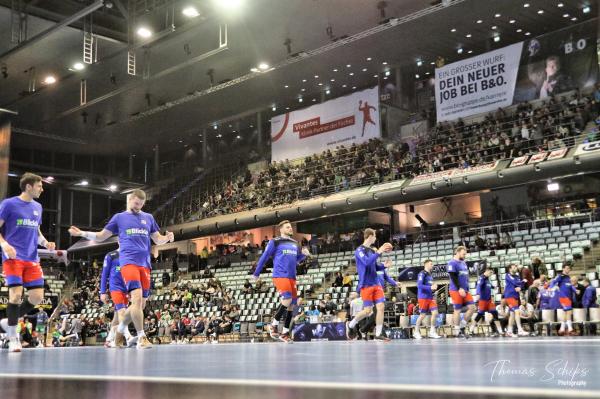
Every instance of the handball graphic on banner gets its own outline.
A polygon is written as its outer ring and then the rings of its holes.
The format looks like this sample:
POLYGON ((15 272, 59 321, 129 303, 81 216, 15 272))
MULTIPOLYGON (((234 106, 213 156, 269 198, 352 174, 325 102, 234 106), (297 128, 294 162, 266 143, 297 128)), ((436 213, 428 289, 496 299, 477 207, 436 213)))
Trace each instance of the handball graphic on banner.
POLYGON ((596 28, 594 22, 587 22, 582 24, 511 45, 473 57, 437 68, 435 74, 435 89, 437 121, 451 120, 491 111, 518 103, 549 98, 578 88, 584 90, 593 87, 597 81, 598 61, 596 50, 596 28))
POLYGON ((378 88, 375 87, 303 109, 274 117, 271 121, 271 135, 272 161, 292 160, 328 150, 332 150, 341 145, 348 147, 354 143, 359 144, 380 137, 379 98, 378 88))

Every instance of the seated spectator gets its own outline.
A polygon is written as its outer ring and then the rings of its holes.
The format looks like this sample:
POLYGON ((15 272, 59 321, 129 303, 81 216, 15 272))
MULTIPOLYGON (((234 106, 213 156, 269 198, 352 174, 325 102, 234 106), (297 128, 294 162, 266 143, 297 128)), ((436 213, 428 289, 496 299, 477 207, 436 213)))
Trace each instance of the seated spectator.
POLYGON ((583 301, 582 303, 584 293, 586 289, 584 285, 583 285, 579 282, 579 278, 576 276, 571 276, 571 282, 573 289, 574 287, 575 293, 574 291, 572 302, 573 300, 572 307, 578 309, 584 308, 583 307, 583 301))
POLYGON ((497 313, 498 311, 498 316, 503 332, 507 332, 506 331, 508 324, 510 314, 510 310, 507 304, 505 299, 503 297, 500 304, 496 307, 497 313))
POLYGON ((344 275, 343 281, 342 283, 343 287, 347 287, 351 288, 353 284, 353 278, 347 271, 344 275))
POLYGON ((244 294, 251 294, 253 290, 250 281, 247 279, 246 279, 242 290, 244 294))
POLYGON ((178 316, 176 316, 171 326, 171 340, 172 338, 171 344, 175 344, 184 343, 186 336, 186 327, 182 319, 178 316))
POLYGON ((205 326, 204 319, 199 315, 198 314, 192 324, 191 334, 193 338, 194 337, 203 333, 205 329, 205 326))
POLYGON ((335 279, 332 285, 334 287, 342 287, 343 281, 343 277, 341 272, 337 272, 335 276, 335 279))
POLYGON ((529 325, 529 329, 530 335, 534 336, 538 334, 535 329, 535 324, 537 321, 537 315, 532 304, 529 303, 525 303, 520 306, 520 315, 522 324, 525 325, 525 324, 529 325))
POLYGON ((306 318, 307 316, 310 320, 311 317, 317 317, 317 319, 320 315, 320 313, 319 311, 315 305, 310 305, 309 310, 306 311, 306 318))

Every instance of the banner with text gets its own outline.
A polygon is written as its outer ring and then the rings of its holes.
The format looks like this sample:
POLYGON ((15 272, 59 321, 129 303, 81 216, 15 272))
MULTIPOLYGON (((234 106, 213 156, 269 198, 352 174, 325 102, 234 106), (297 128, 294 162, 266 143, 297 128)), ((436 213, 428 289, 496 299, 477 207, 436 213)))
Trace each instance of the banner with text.
POLYGON ((437 121, 451 120, 491 111, 518 103, 551 97, 575 89, 585 89, 593 87, 597 81, 598 59, 596 52, 596 26, 593 20, 576 26, 567 28, 466 59, 435 69, 435 89, 437 121))
MULTIPOLYGON (((422 266, 411 266, 399 269, 398 281, 416 281, 418 278, 418 274, 425 268, 422 266)), ((466 261, 470 277, 478 276, 486 265, 487 264, 485 260, 477 260, 473 261, 466 261)), ((434 280, 449 279, 449 276, 447 270, 447 264, 437 264, 433 266, 431 274, 434 280)))
POLYGON ((380 137, 380 126, 378 88, 376 87, 303 109, 274 117, 271 121, 271 135, 272 161, 292 160, 328 150, 333 150, 337 147, 343 145, 347 147, 354 143, 362 143, 374 138, 380 137))

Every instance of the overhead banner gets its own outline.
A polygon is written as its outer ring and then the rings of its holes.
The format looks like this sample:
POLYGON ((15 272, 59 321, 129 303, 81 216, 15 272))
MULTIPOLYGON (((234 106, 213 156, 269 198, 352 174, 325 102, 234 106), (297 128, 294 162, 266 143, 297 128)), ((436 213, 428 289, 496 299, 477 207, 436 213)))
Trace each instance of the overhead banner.
POLYGON ((473 175, 494 170, 498 166, 498 161, 475 166, 464 169, 459 169, 459 168, 436 172, 428 173, 416 176, 412 180, 408 185, 411 186, 420 184, 436 182, 437 181, 473 175))
POLYGON ((564 29, 444 66, 435 70, 435 89, 437 121, 451 120, 491 111, 518 103, 547 98, 575 89, 585 89, 593 87, 597 81, 598 61, 596 50, 596 24, 592 21, 564 29))
POLYGON ((271 118, 271 133, 272 161, 292 160, 328 150, 334 150, 339 146, 343 145, 347 147, 354 143, 359 144, 380 136, 379 100, 377 87, 375 87, 300 110, 291 112, 271 118))

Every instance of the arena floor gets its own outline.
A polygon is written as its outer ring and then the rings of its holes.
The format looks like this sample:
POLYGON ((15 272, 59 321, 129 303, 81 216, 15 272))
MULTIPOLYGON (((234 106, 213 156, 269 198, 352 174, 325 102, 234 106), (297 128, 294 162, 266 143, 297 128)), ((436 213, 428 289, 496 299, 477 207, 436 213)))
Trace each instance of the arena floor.
POLYGON ((165 345, 142 351, 132 349, 108 350, 101 347, 31 349, 19 354, 0 353, 0 390, 3 398, 59 397, 64 398, 176 398, 196 397, 225 398, 366 398, 456 398, 460 397, 497 398, 525 397, 530 398, 600 397, 600 339, 575 337, 571 338, 537 338, 488 340, 484 339, 424 341, 399 340, 388 343, 362 342, 322 342, 285 344, 275 343, 200 345, 165 345))

